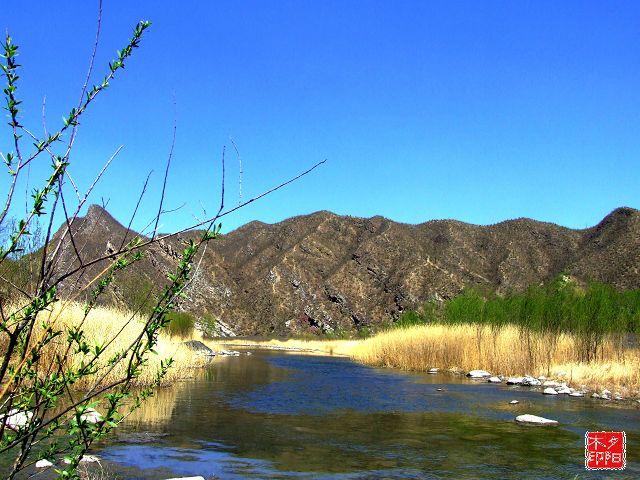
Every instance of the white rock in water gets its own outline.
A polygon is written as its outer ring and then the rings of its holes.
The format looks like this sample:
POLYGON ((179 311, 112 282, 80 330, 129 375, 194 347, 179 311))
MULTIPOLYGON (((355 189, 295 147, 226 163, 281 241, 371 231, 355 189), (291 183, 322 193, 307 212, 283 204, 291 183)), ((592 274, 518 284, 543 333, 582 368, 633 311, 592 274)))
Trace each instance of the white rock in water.
POLYGON ((506 383, 509 385, 521 385, 523 380, 523 377, 511 377, 509 378, 508 378, 506 383))
POLYGON ((472 370, 466 374, 467 377, 474 378, 478 378, 491 377, 491 373, 488 372, 484 370, 472 370))
POLYGON ((192 477, 178 477, 167 479, 168 480, 205 480, 204 477, 200 476, 194 476, 192 477))
POLYGON ((541 382, 535 378, 530 376, 524 376, 522 380, 522 385, 525 386, 537 386, 541 385, 541 382))
POLYGON ((591 396, 591 398, 601 398, 601 396, 597 393, 594 392, 591 396))
POLYGON ((511 403, 510 404, 514 405, 519 403, 519 401, 517 400, 513 400, 509 402, 511 403))
POLYGON ((546 387, 555 387, 560 386, 560 383, 554 380, 545 380, 542 385, 546 387))
POLYGON ((92 408, 87 408, 83 414, 80 417, 81 420, 86 421, 90 423, 96 423, 102 420, 104 418, 103 417, 99 412, 92 408))
POLYGON ((609 390, 605 389, 603 389, 601 393, 601 394, 603 397, 607 397, 611 395, 611 392, 609 390))
MULTIPOLYGON (((20 428, 25 426, 30 421, 33 416, 33 412, 27 411, 23 412, 16 409, 13 409, 8 412, 6 420, 6 426, 11 429, 16 430, 20 428)), ((4 417, 4 415, 0 416, 0 422, 4 417)))
POLYGON ((53 463, 45 459, 41 459, 36 462, 35 465, 36 468, 46 468, 50 467, 54 465, 53 463))
POLYGON ((564 387, 560 387, 556 390, 558 394, 570 394, 572 393, 571 389, 565 386, 564 387))
POLYGON ((578 391, 575 391, 571 393, 570 392, 569 396, 574 397, 584 397, 584 395, 583 393, 578 391))
POLYGON ((540 375, 542 376, 537 377, 537 379, 541 381, 545 381, 547 379, 546 376, 540 375))
POLYGON ((614 399, 618 401, 623 400, 623 398, 621 394, 617 393, 614 394, 614 399))
POLYGON ((558 393, 555 389, 551 387, 548 387, 544 389, 543 394, 550 395, 558 395, 558 393))
POLYGON ((488 379, 489 384, 490 383, 501 383, 502 381, 499 377, 493 376, 488 379))
POLYGON ((521 415, 515 418, 516 421, 522 423, 527 423, 539 425, 557 425, 558 423, 557 421, 529 414, 521 415))
MULTIPOLYGON (((80 458, 79 462, 82 463, 100 463, 100 459, 96 456, 90 455, 84 455, 80 458)), ((70 464, 71 463, 70 459, 66 458, 62 461, 66 464, 70 464)))
POLYGON ((439 368, 430 368, 428 371, 429 374, 435 374, 439 372, 439 368))

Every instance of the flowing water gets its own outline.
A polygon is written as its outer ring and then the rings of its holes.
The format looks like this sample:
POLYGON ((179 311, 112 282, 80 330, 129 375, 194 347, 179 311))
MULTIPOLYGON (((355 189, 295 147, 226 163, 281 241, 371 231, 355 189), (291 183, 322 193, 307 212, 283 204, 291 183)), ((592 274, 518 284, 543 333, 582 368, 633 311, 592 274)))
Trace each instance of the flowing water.
POLYGON ((175 476, 201 475, 206 478, 237 479, 411 479, 460 478, 640 478, 640 411, 633 407, 620 408, 600 400, 542 395, 539 390, 469 381, 461 376, 417 374, 365 367, 342 358, 297 355, 256 351, 253 355, 217 359, 194 379, 160 391, 97 453, 110 462, 120 478, 160 479, 175 476), (627 439, 627 469, 621 472, 589 472, 584 469, 584 435, 587 430, 625 430, 627 439), (560 421, 558 427, 540 427, 515 424, 514 417, 527 412, 560 421), (513 398, 521 402, 515 406, 508 403, 513 398))

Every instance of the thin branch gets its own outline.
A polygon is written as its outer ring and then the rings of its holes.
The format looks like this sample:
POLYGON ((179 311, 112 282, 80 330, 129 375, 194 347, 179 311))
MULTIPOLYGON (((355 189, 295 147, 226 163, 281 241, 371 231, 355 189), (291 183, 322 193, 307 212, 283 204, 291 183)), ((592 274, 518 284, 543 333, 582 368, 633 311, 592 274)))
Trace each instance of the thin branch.
POLYGON ((138 209, 146 191, 150 177, 154 170, 151 170, 148 174, 145 181, 141 192, 138 198, 136 205, 128 223, 126 231, 121 243, 119 250, 122 250, 126 242, 128 236, 131 231, 131 227, 137 213, 138 209))
MULTIPOLYGON (((162 190, 157 217, 156 217, 154 229, 152 235, 152 239, 156 238, 158 225, 162 211, 162 207, 165 196, 166 185, 170 166, 176 140, 177 120, 174 112, 174 120, 172 140, 170 150, 167 161, 162 190)), ((174 96, 174 111, 175 109, 175 98, 174 96)))
POLYGON ((230 140, 235 150, 237 157, 239 165, 239 176, 238 183, 239 189, 238 200, 238 204, 242 204, 242 187, 243 173, 242 160, 238 149, 236 144, 232 138, 230 136, 230 140))
MULTIPOLYGON (((206 224, 210 224, 225 216, 230 214, 249 204, 262 198, 276 191, 308 174, 326 162, 326 159, 315 164, 310 168, 296 176, 256 196, 233 208, 223 212, 213 217, 179 230, 175 232, 159 236, 142 242, 134 247, 133 250, 137 250, 165 239, 173 237, 201 227, 206 224)), ((88 267, 101 262, 115 255, 124 253, 120 250, 108 256, 103 256, 86 262, 84 266, 88 267)), ((77 268, 57 278, 55 285, 78 272, 77 268)))

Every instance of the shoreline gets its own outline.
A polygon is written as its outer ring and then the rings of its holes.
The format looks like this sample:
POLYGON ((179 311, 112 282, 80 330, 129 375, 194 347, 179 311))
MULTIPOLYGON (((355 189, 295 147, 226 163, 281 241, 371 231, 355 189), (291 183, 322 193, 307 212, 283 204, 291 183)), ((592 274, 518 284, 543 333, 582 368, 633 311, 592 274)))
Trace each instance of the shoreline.
MULTIPOLYGON (((347 357, 357 363, 379 368, 389 368, 407 371, 421 372, 427 374, 432 370, 453 375, 465 375, 475 369, 463 369, 459 367, 450 365, 439 367, 435 365, 422 366, 418 368, 407 368, 390 358, 377 362, 366 361, 363 357, 362 350, 368 342, 379 337, 375 336, 368 339, 360 340, 320 340, 274 339, 254 340, 240 339, 234 340, 226 338, 222 341, 212 340, 211 344, 248 349, 262 349, 306 354, 347 357)), ((489 383, 504 384, 510 379, 517 378, 525 378, 534 379, 533 384, 517 385, 518 387, 530 389, 544 393, 544 389, 552 388, 558 390, 560 395, 577 392, 585 398, 594 398, 617 405, 640 408, 640 390, 632 387, 623 387, 600 380, 596 382, 581 382, 573 377, 573 369, 568 373, 554 368, 557 374, 546 375, 540 374, 532 376, 527 373, 509 371, 497 373, 492 372, 481 379, 471 379, 477 381, 488 381, 489 377, 495 378, 499 377, 500 381, 493 380, 489 383), (544 382, 554 382, 558 385, 544 385, 544 382)), ((587 363, 579 366, 585 370, 595 372, 603 365, 587 363)), ((482 369, 482 365, 478 363, 476 369, 482 369)), ((437 362, 443 366, 445 362, 437 362)))

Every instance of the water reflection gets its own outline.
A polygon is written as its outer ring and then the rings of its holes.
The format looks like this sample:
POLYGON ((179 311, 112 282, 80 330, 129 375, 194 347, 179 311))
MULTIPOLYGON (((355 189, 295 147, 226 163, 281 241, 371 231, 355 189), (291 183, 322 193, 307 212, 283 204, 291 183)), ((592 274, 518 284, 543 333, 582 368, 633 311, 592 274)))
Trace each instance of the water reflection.
POLYGON ((219 478, 500 478, 604 478, 584 471, 584 433, 586 429, 623 430, 627 432, 628 469, 614 478, 635 478, 640 477, 638 437, 640 423, 637 410, 605 408, 590 399, 551 398, 523 389, 469 382, 457 376, 407 374, 363 367, 344 359, 265 353, 218 360, 198 378, 160 391, 128 421, 117 443, 105 447, 101 455, 122 465, 132 465, 145 470, 145 478, 162 478, 162 474, 215 476, 219 478), (524 427, 511 421, 519 413, 533 413, 557 419, 562 423, 559 428, 524 427), (149 443, 140 444, 134 434, 144 433, 149 443), (516 407, 507 403, 514 397, 521 401, 516 407), (165 437, 153 437, 154 433, 169 434, 165 437))

